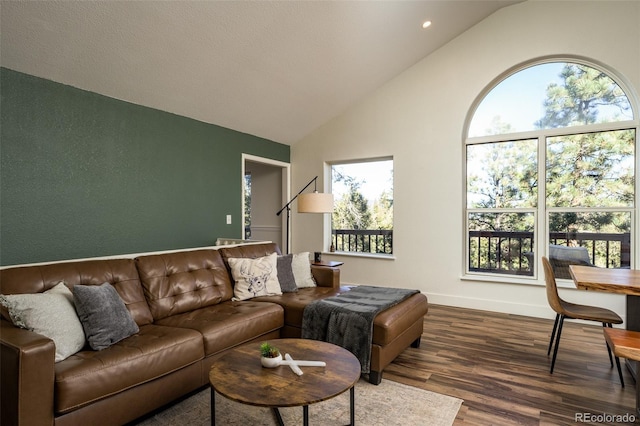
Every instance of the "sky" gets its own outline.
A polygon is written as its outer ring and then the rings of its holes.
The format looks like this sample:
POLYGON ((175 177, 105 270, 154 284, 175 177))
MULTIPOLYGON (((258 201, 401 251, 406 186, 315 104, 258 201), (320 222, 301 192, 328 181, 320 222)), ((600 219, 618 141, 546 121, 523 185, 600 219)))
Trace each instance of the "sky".
MULTIPOLYGON (((386 161, 367 162, 351 164, 344 164, 334 165, 333 167, 341 171, 341 173, 354 177, 357 177, 359 181, 365 180, 360 189, 360 191, 367 200, 371 202, 379 198, 380 194, 386 189, 392 188, 393 168, 393 160, 384 160, 386 161)), ((347 188, 341 182, 332 185, 332 192, 336 201, 343 194, 347 192, 347 188)))
POLYGON ((528 68, 516 73, 504 80, 488 93, 479 106, 474 115, 469 132, 470 137, 484 135, 486 129, 490 128, 494 116, 499 115, 502 121, 511 124, 516 131, 525 131, 534 129, 533 123, 544 115, 543 102, 546 96, 546 89, 550 82, 562 83, 558 76, 564 64, 560 63, 551 63, 528 68))
MULTIPOLYGON (((478 107, 475 113, 469 129, 469 137, 486 135, 486 129, 492 128, 491 123, 495 116, 499 116, 502 122, 511 124, 515 132, 535 130, 534 122, 543 117, 544 113, 543 103, 546 97, 546 90, 550 83, 555 83, 562 85, 563 81, 559 76, 565 64, 557 62, 535 65, 515 73, 501 82, 487 94, 478 107)), ((612 114, 621 112, 616 108, 599 107, 598 114, 600 119, 611 118, 612 114)), ((631 115, 625 119, 632 119, 631 115)))

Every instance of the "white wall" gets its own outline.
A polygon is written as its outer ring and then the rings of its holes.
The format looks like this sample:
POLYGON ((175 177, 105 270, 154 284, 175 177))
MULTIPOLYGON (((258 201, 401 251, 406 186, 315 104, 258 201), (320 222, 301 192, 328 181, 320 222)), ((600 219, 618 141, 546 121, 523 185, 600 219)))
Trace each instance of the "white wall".
MULTIPOLYGON (((539 58, 558 55, 583 58, 604 65, 618 76, 637 94, 640 87, 640 2, 530 1, 502 9, 394 79, 350 109, 292 147, 292 179, 294 189, 316 174, 323 176, 323 162, 383 156, 394 156, 394 260, 381 260, 324 254, 325 259, 343 260, 342 282, 418 288, 434 303, 544 317, 554 316, 546 301, 542 278, 531 284, 504 283, 462 280, 463 239, 463 138, 466 120, 475 101, 491 82, 516 65, 539 58)), ((292 214, 293 242, 292 251, 313 251, 323 246, 322 218, 316 215, 300 215, 292 214)), ((579 291, 570 288, 561 290, 563 297, 576 302, 597 304, 611 308, 624 317, 624 296, 579 291)), ((434 22, 432 30, 437 31, 438 22, 434 22)))

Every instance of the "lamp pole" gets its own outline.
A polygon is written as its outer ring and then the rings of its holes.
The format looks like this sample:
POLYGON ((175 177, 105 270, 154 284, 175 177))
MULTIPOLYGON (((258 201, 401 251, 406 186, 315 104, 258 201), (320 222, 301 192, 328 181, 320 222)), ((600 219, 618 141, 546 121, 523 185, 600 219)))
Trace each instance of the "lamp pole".
POLYGON ((286 209, 287 214, 286 221, 286 253, 289 254, 289 240, 290 218, 290 206, 295 199, 305 190, 313 183, 315 183, 318 177, 317 175, 295 195, 290 201, 277 212, 277 216, 280 216, 282 212, 286 209))

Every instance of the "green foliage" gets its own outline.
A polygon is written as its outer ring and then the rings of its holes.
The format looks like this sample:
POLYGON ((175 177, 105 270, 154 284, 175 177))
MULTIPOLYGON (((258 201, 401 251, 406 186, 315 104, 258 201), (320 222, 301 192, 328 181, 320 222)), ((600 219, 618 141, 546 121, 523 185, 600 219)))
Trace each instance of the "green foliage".
POLYGON ((536 127, 541 129, 563 127, 596 123, 598 119, 598 106, 616 106, 621 111, 628 111, 630 107, 628 100, 619 86, 609 76, 594 68, 577 64, 567 63, 559 76, 564 80, 562 85, 552 84, 547 88, 547 96, 544 102, 545 113, 543 117, 535 123, 536 127))
POLYGON ((371 215, 366 198, 358 191, 352 188, 350 192, 343 194, 334 207, 334 211, 332 216, 334 229, 370 229, 371 221, 371 215))
POLYGON ((377 200, 374 201, 372 209, 371 218, 373 224, 376 229, 386 229, 390 230, 393 229, 393 197, 391 191, 384 191, 377 200))
POLYGON ((547 198, 547 205, 555 207, 624 207, 633 205, 634 195, 634 142, 635 136, 633 130, 623 130, 572 135, 560 137, 549 138, 547 145, 547 174, 546 178, 547 198))
POLYGON ((468 165, 474 165, 474 169, 468 171, 468 179, 467 183, 469 207, 478 208, 510 208, 533 207, 537 206, 537 189, 538 185, 537 170, 537 140, 524 140, 522 141, 513 141, 467 146, 468 165))
POLYGON ((251 173, 246 173, 244 179, 244 185, 245 183, 244 192, 244 229, 245 227, 244 238, 247 239, 251 239, 251 187, 252 179, 251 173))
POLYGON ((263 357, 270 358, 274 358, 281 354, 277 347, 273 346, 268 342, 263 342, 260 346, 260 350, 262 358, 263 357))

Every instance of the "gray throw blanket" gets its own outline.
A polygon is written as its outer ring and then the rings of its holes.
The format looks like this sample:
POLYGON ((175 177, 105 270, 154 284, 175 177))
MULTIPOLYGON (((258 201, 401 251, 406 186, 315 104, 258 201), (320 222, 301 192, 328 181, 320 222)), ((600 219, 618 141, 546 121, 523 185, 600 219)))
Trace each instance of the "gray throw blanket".
POLYGON ((378 313, 395 305, 419 291, 415 290, 367 286, 357 286, 347 292, 331 297, 313 302, 306 306, 303 313, 302 330, 302 338, 324 341, 338 345, 352 352, 359 359, 361 366, 361 373, 370 373, 371 350, 374 318, 378 313))

